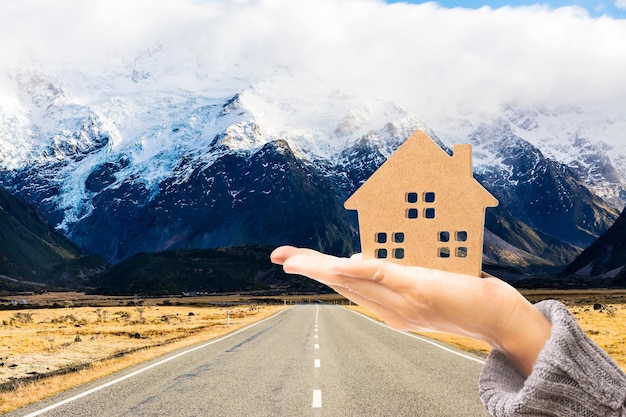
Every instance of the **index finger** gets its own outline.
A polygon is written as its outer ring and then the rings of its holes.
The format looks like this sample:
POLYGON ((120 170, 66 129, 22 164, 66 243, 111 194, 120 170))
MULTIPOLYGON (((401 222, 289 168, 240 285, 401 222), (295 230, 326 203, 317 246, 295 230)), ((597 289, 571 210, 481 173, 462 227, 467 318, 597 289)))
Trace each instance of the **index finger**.
POLYGON ((348 258, 339 258, 312 250, 285 246, 276 249, 271 256, 273 262, 283 265, 285 272, 308 276, 329 285, 345 285, 345 278, 372 281, 393 290, 403 290, 407 288, 416 286, 420 275, 429 274, 429 270, 421 268, 410 268, 376 259, 364 259, 358 254, 348 258))
POLYGON ((414 288, 418 286, 420 282, 431 277, 433 271, 429 269, 418 267, 409 267, 394 263, 376 259, 364 259, 361 257, 354 257, 344 262, 336 263, 333 270, 334 274, 348 277, 361 279, 375 282, 385 287, 398 292, 403 292, 408 288, 414 288))

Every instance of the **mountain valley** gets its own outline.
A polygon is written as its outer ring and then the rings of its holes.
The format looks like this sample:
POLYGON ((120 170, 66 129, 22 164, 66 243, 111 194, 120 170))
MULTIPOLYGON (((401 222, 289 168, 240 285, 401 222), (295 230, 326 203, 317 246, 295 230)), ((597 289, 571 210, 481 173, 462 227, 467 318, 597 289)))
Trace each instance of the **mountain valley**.
MULTIPOLYGON (((140 253, 179 250, 290 244, 310 247, 338 255, 349 255, 359 250, 356 216, 341 205, 414 130, 424 130, 449 153, 454 143, 472 143, 474 150, 474 175, 500 202, 500 206, 487 212, 484 256, 486 268, 502 271, 512 280, 563 269, 613 225, 626 203, 626 150, 620 128, 626 126, 626 116, 604 116, 577 109, 526 108, 504 103, 498 114, 449 117, 414 114, 394 102, 354 97, 292 74, 280 74, 224 95, 222 91, 184 90, 126 73, 107 74, 107 81, 85 100, 86 85, 78 95, 74 73, 19 69, 14 73, 12 86, 0 103, 0 185, 33 207, 84 254, 100 256, 113 265, 140 253)), ((103 78, 80 75, 92 85, 103 78)), ((626 261, 611 270, 616 276, 626 261)))

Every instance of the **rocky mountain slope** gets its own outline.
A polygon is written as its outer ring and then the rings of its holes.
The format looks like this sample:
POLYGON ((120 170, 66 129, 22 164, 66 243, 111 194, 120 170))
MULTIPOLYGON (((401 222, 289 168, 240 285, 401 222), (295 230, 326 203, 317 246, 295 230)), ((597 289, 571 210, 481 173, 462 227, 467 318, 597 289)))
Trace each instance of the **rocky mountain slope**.
POLYGON ((491 264, 523 268, 566 265, 612 225, 626 201, 626 150, 615 126, 626 126, 626 117, 601 124, 602 116, 576 109, 524 109, 505 104, 498 114, 422 118, 392 102, 354 97, 292 74, 280 74, 227 94, 223 91, 190 91, 152 79, 118 71, 97 75, 22 69, 14 72, 11 85, 0 101, 0 183, 15 195, 35 205, 45 218, 88 254, 99 254, 114 263, 140 252, 187 248, 215 248, 223 246, 297 244, 345 255, 358 250, 355 214, 343 210, 342 203, 414 130, 423 129, 447 151, 458 141, 474 144, 475 177, 500 200, 500 209, 488 214, 485 258, 491 264))
POLYGON ((598 277, 615 278, 615 284, 626 285, 624 278, 626 270, 626 209, 610 228, 599 238, 591 245, 584 250, 562 273, 563 276, 594 277, 598 277))
POLYGON ((15 198, 0 186, 0 289, 20 289, 47 288, 36 284, 42 283, 57 287, 75 287, 82 278, 83 283, 90 277, 104 269, 106 262, 100 257, 84 257, 78 247, 51 227, 37 212, 33 207, 15 198))

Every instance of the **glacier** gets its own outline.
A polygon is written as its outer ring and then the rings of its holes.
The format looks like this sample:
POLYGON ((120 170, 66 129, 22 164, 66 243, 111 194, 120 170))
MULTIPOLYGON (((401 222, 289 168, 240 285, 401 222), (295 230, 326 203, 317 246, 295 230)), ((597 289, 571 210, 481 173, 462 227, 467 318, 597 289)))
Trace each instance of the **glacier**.
MULTIPOLYGON (((172 210, 170 204, 186 207, 194 204, 181 197, 182 191, 201 181, 209 210, 217 210, 214 204, 227 204, 223 198, 209 194, 221 182, 230 198, 229 208, 244 207, 247 196, 281 194, 267 183, 243 182, 256 167, 249 167, 241 175, 215 168, 227 156, 260 161, 262 172, 268 179, 294 171, 264 155, 270 151, 287 159, 291 153, 302 162, 307 178, 317 175, 329 182, 336 198, 345 198, 415 130, 424 130, 449 153, 455 143, 471 143, 474 147, 474 171, 487 187, 500 192, 505 206, 532 227, 546 228, 541 219, 574 210, 573 201, 582 199, 569 193, 581 184, 592 191, 584 197, 582 218, 567 226, 583 230, 579 235, 565 233, 558 238, 582 247, 607 227, 626 203, 626 143, 623 139, 626 114, 609 115, 574 107, 552 108, 503 103, 497 111, 431 111, 418 114, 386 97, 370 97, 332 87, 306 72, 280 67, 262 77, 234 77, 217 80, 195 75, 196 85, 170 71, 149 66, 149 54, 137 60, 103 67, 44 68, 40 66, 15 68, 0 86, 0 184, 37 205, 55 227, 70 237, 78 225, 105 209, 142 212, 154 202, 151 210, 172 210), (555 176, 549 187, 556 200, 545 198, 540 191, 530 196, 528 190, 542 183, 546 175, 555 176), (166 203, 168 195, 177 200, 166 203)), ((207 230, 196 236, 186 224, 153 250, 180 242, 185 233, 194 234, 193 243, 224 244, 207 230)), ((238 232, 220 231, 235 243, 238 232)), ((501 237, 490 239, 505 248, 501 237)))

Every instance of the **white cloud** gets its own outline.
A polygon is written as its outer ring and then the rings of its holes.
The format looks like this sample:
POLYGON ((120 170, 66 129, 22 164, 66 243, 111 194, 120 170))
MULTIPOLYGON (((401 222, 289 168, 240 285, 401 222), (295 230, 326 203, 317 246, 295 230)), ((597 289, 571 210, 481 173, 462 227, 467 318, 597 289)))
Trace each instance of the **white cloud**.
MULTIPOLYGON (((135 0, 94 0, 87 2, 79 0, 7 0, 0 5, 0 49, 4 68, 16 65, 27 49, 48 66, 68 65, 80 69, 82 64, 98 62, 102 65, 121 65, 115 54, 125 53, 125 65, 187 77, 199 73, 210 79, 238 76, 243 83, 260 78, 280 67, 307 74, 349 91, 392 98, 417 109, 429 106, 451 106, 461 102, 486 107, 507 99, 552 104, 605 105, 626 107, 626 20, 590 17, 583 9, 575 7, 552 9, 540 6, 469 9, 445 9, 433 3, 414 5, 400 3, 391 5, 378 0, 135 0), (152 51, 135 63, 138 50, 152 51)), ((616 5, 624 8, 624 0, 617 0, 616 5)), ((190 77, 188 87, 198 80, 190 77)))
POLYGON ((615 7, 616 7, 619 9, 621 9, 626 10, 626 0, 616 0, 614 3, 615 7))

